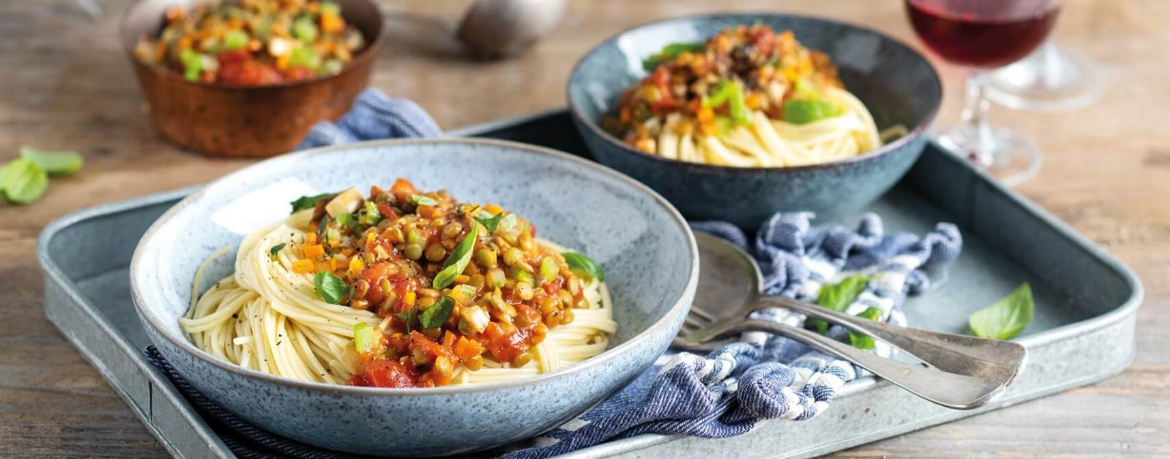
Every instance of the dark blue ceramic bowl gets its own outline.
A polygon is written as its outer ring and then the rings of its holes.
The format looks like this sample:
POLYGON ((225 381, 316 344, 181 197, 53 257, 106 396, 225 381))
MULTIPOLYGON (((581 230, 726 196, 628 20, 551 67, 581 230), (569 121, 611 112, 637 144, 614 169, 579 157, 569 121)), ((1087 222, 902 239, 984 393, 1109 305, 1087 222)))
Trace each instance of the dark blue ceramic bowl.
POLYGON ((567 88, 569 103, 576 125, 596 159, 646 184, 664 196, 689 219, 723 219, 752 230, 776 211, 809 210, 825 218, 840 215, 866 206, 895 184, 918 158, 928 139, 927 133, 941 102, 942 86, 937 73, 922 55, 899 41, 869 29, 830 20, 782 14, 719 14, 676 18, 635 27, 600 44, 581 59, 572 72, 567 88), (666 159, 636 151, 600 128, 600 119, 614 108, 622 91, 646 75, 640 62, 672 42, 700 42, 728 27, 759 22, 778 30, 793 30, 798 41, 807 47, 827 53, 837 65, 846 88, 865 103, 880 129, 902 123, 911 133, 880 148, 846 160, 816 165, 775 168, 741 168, 706 165, 666 159))

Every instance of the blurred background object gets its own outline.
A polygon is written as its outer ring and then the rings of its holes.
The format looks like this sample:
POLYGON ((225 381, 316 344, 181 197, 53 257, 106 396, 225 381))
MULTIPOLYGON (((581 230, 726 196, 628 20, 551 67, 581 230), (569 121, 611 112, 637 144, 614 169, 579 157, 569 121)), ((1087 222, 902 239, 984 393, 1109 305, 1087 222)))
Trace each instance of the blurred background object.
POLYGON ((1020 61, 990 73, 986 81, 987 96, 990 100, 1013 109, 1041 111, 1070 111, 1089 105, 1100 99, 1105 89, 1107 78, 1101 65, 1084 55, 1056 44, 1050 38, 1039 49, 1020 61))

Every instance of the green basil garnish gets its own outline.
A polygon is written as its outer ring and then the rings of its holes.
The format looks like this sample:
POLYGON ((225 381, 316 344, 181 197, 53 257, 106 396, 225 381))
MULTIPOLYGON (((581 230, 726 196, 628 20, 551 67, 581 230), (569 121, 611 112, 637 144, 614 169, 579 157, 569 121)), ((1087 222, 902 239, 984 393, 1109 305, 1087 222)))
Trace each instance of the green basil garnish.
POLYGON ((662 63, 684 52, 697 52, 705 49, 704 43, 674 43, 667 45, 658 53, 644 59, 642 63, 644 70, 649 71, 654 69, 662 63))
POLYGON ((410 333, 413 329, 413 324, 415 317, 418 311, 412 307, 403 313, 394 314, 404 322, 406 329, 407 333, 410 333))
POLYGON ((356 351, 360 353, 364 353, 370 350, 373 344, 373 329, 368 323, 360 322, 354 325, 354 346, 356 351))
POLYGON ((271 257, 274 258, 276 257, 279 251, 283 249, 286 245, 285 243, 281 243, 271 247, 269 251, 271 257))
POLYGON ((452 252, 444 262, 441 269, 434 279, 433 284, 433 289, 440 290, 452 284, 457 276, 462 273, 467 266, 471 258, 478 231, 478 225, 472 225, 470 230, 461 242, 454 248, 452 252))
POLYGON ((1032 291, 1029 284, 1025 282, 1010 294, 1002 299, 991 305, 975 312, 969 316, 969 325, 975 336, 986 338, 1005 340, 1017 336, 1032 321, 1034 313, 1034 301, 1032 291))
MULTIPOLYGON (((324 234, 328 224, 328 215, 324 215, 321 219, 318 224, 316 231, 318 237, 320 240, 323 234, 324 234)), ((326 242, 323 239, 322 242, 326 242)))
POLYGON ((441 326, 451 313, 455 303, 454 299, 448 296, 444 296, 420 315, 420 323, 423 328, 436 328, 441 326))
POLYGON ((49 174, 58 175, 69 174, 75 172, 81 168, 83 164, 83 157, 76 152, 71 151, 53 152, 44 151, 28 146, 22 146, 20 150, 20 156, 34 162, 49 174))
POLYGON ((23 157, 12 160, 0 168, 0 194, 10 202, 18 204, 28 204, 41 197, 47 188, 48 180, 48 175, 46 171, 33 161, 23 157))
POLYGON ((411 195, 411 200, 418 205, 423 206, 434 206, 438 205, 438 201, 432 198, 422 195, 411 195))
POLYGON ((582 254, 574 252, 565 252, 561 254, 564 258, 571 271, 573 271, 590 278, 595 278, 602 282, 605 280, 605 274, 601 267, 588 257, 582 254))
MULTIPOLYGON (((860 295, 865 290, 870 278, 862 275, 852 275, 833 285, 828 284, 822 285, 817 298, 817 304, 822 307, 843 313, 860 295)), ((818 319, 814 324, 818 332, 822 334, 828 333, 829 323, 818 319)))
POLYGON ((304 209, 315 207, 316 202, 334 196, 334 193, 324 193, 313 196, 303 196, 291 202, 292 210, 291 214, 304 209))
POLYGON ((349 288, 341 278, 329 272, 318 272, 314 277, 314 285, 319 296, 328 303, 333 304, 340 304, 349 292, 349 288))
MULTIPOLYGON (((849 338, 852 345, 857 348, 866 350, 873 349, 875 342, 873 337, 855 332, 849 332, 849 338)), ((875 307, 870 307, 857 316, 857 317, 878 321, 882 315, 882 310, 875 307)))
POLYGON ((479 216, 473 217, 477 222, 484 226, 489 234, 494 233, 497 227, 504 215, 502 212, 493 216, 488 211, 480 211, 479 216))

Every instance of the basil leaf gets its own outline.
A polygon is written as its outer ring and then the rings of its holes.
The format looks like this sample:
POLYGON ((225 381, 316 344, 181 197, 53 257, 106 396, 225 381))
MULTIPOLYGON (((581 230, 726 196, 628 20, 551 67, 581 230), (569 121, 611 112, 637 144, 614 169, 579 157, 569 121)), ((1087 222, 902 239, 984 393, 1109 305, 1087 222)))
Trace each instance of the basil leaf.
POLYGON ((404 322, 406 329, 407 333, 410 333, 413 329, 413 324, 415 317, 418 311, 412 307, 403 313, 394 314, 404 322))
POLYGON ((842 112, 838 106, 828 99, 819 98, 817 99, 791 99, 785 102, 783 106, 783 119, 787 122, 798 125, 811 123, 820 120, 837 116, 842 112))
POLYGON ((590 258, 582 254, 574 252, 565 252, 561 254, 564 258, 571 271, 577 272, 578 274, 604 282, 605 278, 605 274, 601 267, 590 258))
POLYGON ((48 174, 36 163, 26 158, 17 158, 4 165, 0 170, 0 192, 8 201, 18 204, 28 204, 41 197, 47 188, 48 180, 48 174))
POLYGON ((438 205, 438 201, 432 198, 426 196, 420 195, 415 195, 411 194, 411 200, 418 205, 423 206, 434 206, 438 205))
MULTIPOLYGON (((320 240, 323 234, 324 234, 328 224, 328 215, 324 215, 321 219, 318 224, 316 231, 318 237, 320 240)), ((321 242, 325 242, 323 239, 321 242)))
POLYGON ((290 202, 292 209, 292 213, 308 208, 314 207, 317 201, 332 197, 334 193, 324 193, 313 196, 303 196, 295 200, 290 202))
MULTIPOLYGON (((849 338, 852 345, 857 348, 866 350, 873 349, 875 342, 873 337, 859 333, 853 332, 849 332, 849 338)), ((857 316, 863 318, 875 321, 878 321, 882 315, 882 310, 875 307, 870 307, 857 316)))
POLYGON ((373 344, 373 329, 368 323, 360 322, 354 325, 354 346, 356 351, 360 353, 364 353, 370 350, 373 344))
POLYGON ((442 265, 441 269, 432 282, 434 289, 440 290, 452 284, 457 276, 462 273, 467 266, 471 258, 478 231, 478 225, 472 225, 470 230, 464 238, 454 249, 442 265))
POLYGON ((285 243, 281 243, 271 247, 269 251, 271 257, 273 258, 277 257, 278 252, 283 249, 286 245, 285 243))
POLYGON ((423 312, 420 317, 420 323, 423 328, 436 328, 441 326, 451 313, 455 303, 454 299, 448 296, 443 296, 439 301, 423 312))
MULTIPOLYGON (((852 275, 833 285, 828 284, 822 285, 817 298, 817 304, 822 307, 843 313, 860 295, 865 289, 870 279, 863 275, 852 275)), ((818 320, 813 323, 820 334, 826 334, 829 327, 829 322, 818 320)))
POLYGON ((650 71, 654 69, 662 63, 684 52, 697 52, 705 49, 704 43, 674 43, 667 45, 659 52, 643 60, 642 64, 645 71, 650 71))
POLYGON ((70 151, 54 152, 44 151, 28 146, 22 146, 20 150, 20 156, 34 162, 49 174, 59 175, 68 174, 78 171, 83 166, 83 159, 81 155, 76 152, 70 151))
POLYGON ((314 285, 319 296, 328 303, 333 304, 340 304, 344 298, 348 295, 349 289, 345 282, 337 276, 331 273, 322 271, 317 273, 314 277, 314 285))
POLYGON ((483 225, 489 234, 494 233, 498 225, 504 216, 503 212, 495 215, 494 216, 483 210, 478 216, 474 217, 475 221, 483 225))
POLYGON ((1025 282, 1010 294, 997 302, 970 315, 968 320, 969 325, 975 336, 986 338, 1006 340, 1016 336, 1026 328, 1033 318, 1034 310, 1034 301, 1030 285, 1025 282))

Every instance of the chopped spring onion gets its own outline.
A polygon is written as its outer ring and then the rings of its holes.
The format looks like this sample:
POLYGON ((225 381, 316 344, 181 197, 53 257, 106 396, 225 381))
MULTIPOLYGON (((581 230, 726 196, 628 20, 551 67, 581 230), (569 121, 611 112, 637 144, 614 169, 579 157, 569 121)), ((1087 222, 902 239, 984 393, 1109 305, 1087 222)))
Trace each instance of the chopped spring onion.
POLYGON ((354 349, 360 353, 368 352, 373 347, 373 328, 368 323, 360 322, 354 325, 354 349))

